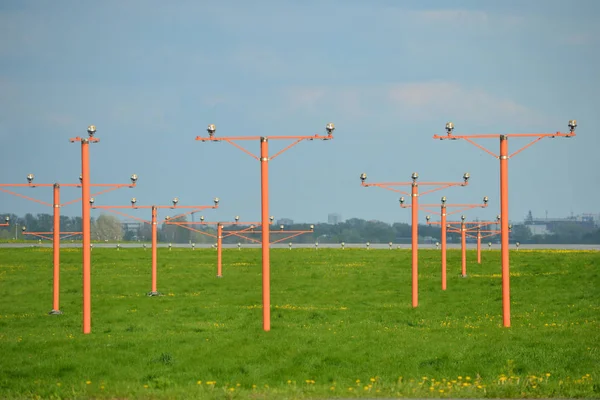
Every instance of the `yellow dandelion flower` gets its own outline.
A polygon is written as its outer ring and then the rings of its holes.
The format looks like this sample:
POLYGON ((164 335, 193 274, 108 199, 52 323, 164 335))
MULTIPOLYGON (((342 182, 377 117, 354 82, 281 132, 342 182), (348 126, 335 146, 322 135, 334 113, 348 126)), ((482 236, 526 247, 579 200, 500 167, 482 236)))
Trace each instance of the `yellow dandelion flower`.
POLYGON ((200 381, 199 379, 197 382, 198 385, 201 385, 202 383, 201 379, 200 381))
POLYGON ((441 389, 440 388, 439 393, 444 393, 444 391, 445 390, 441 389))
POLYGON ((358 384, 361 382, 360 379, 356 379, 355 383, 356 382, 358 384))
POLYGON ((86 380, 86 384, 89 385, 92 383, 92 382, 88 380, 87 382, 86 380))
POLYGON ((58 382, 55 384, 60 387, 62 385, 60 384, 62 383, 58 382))
POLYGON ((457 376, 458 380, 462 380, 462 376, 458 376, 458 378, 457 376))
POLYGON ((349 386, 348 391, 353 391, 353 389, 354 388, 350 387, 349 386))
POLYGON ((105 387, 103 385, 99 387, 101 388, 99 389, 104 390, 105 387))
POLYGON ((252 386, 253 390, 254 389, 257 387, 254 383, 252 386))
POLYGON ((287 380, 287 384, 291 384, 291 380, 287 380))
POLYGON ((242 385, 240 383, 236 383, 236 386, 239 387, 242 385))
POLYGON ((371 383, 372 382, 375 382, 377 380, 374 378, 370 378, 371 383))
POLYGON ((468 376, 467 375, 465 379, 468 381, 472 379, 468 376))
POLYGON ((331 391, 334 391, 335 389, 334 385, 333 387, 332 385, 330 388, 331 391))
POLYGON ((146 384, 142 386, 145 388, 148 388, 148 385, 146 384))
POLYGON ((235 388, 231 387, 230 389, 229 387, 229 391, 235 391, 235 388))

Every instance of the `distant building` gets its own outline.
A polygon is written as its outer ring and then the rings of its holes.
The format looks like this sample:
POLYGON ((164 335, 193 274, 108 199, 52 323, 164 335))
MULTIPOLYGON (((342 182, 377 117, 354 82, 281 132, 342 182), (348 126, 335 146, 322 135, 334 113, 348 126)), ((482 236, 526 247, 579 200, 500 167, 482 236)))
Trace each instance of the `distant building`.
POLYGON ((294 223, 295 222, 291 219, 287 218, 282 218, 277 220, 277 225, 293 225, 294 223))
POLYGON ((582 217, 582 221, 588 222, 592 222, 596 227, 599 227, 600 225, 600 214, 593 214, 589 213, 587 214, 583 214, 582 217))
POLYGON ((539 224, 541 225, 527 225, 531 234, 534 235, 547 235, 552 233, 548 230, 548 226, 544 224, 539 224))
POLYGON ((143 224, 144 223, 138 222, 122 222, 121 224, 123 233, 124 232, 129 232, 127 231, 137 232, 142 228, 143 224))
POLYGON ((342 218, 340 214, 336 213, 331 213, 329 214, 328 215, 328 223, 333 225, 338 224, 342 222, 342 218))
POLYGON ((524 223, 527 227, 532 235, 548 235, 559 229, 562 224, 568 223, 587 226, 600 226, 600 214, 591 214, 587 214, 577 215, 573 215, 569 217, 557 218, 533 218, 531 214, 525 219, 524 223))

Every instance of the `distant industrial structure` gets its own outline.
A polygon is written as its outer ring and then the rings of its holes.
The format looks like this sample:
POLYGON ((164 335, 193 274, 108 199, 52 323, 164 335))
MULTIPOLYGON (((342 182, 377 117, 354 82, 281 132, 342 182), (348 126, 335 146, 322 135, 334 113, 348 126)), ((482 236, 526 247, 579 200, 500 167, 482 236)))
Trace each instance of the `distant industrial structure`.
POLYGON ((328 224, 335 225, 340 223, 343 222, 342 219, 341 215, 338 213, 331 213, 329 214, 328 215, 328 224))
POLYGON ((561 225, 570 223, 585 226, 600 227, 600 214, 585 213, 580 215, 573 215, 569 217, 557 218, 548 217, 547 212, 545 218, 534 218, 530 210, 523 223, 529 230, 532 235, 547 235, 552 234, 557 231, 557 228, 561 225))
POLYGON ((141 222, 121 222, 121 225, 123 233, 131 231, 136 233, 141 229, 144 224, 141 222))
POLYGON ((294 223, 294 221, 292 219, 288 218, 281 218, 277 220, 277 225, 282 225, 286 226, 293 225, 294 223))

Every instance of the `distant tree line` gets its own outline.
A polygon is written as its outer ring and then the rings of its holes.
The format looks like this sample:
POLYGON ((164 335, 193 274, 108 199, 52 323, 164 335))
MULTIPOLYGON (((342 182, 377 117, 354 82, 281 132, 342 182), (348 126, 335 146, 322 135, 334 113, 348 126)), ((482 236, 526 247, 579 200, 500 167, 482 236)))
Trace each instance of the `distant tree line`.
MULTIPOLYGON (((271 226, 272 240, 285 237, 285 231, 309 231, 307 233, 284 241, 295 243, 370 243, 374 244, 391 242, 395 244, 411 243, 411 225, 406 223, 396 223, 390 224, 379 221, 369 221, 357 218, 351 218, 342 223, 334 224, 322 223, 314 225, 314 231, 310 232, 310 223, 298 223, 285 226, 283 232, 277 224, 271 226)), ((550 235, 532 235, 527 226, 523 224, 513 226, 510 238, 511 242, 530 243, 579 244, 600 244, 600 230, 592 224, 582 224, 568 221, 563 223, 551 225, 550 235)), ((143 223, 140 228, 135 230, 124 230, 120 219, 110 214, 103 214, 91 220, 91 233, 93 241, 151 241, 151 226, 143 223)), ((19 239, 39 240, 35 237, 23 234, 22 227, 26 227, 26 232, 51 232, 53 228, 53 217, 49 214, 26 214, 23 218, 13 214, 0 214, 2 220, 6 215, 10 216, 10 227, 0 227, 0 240, 19 239)), ((210 235, 216 235, 216 227, 212 225, 188 225, 192 230, 175 225, 160 223, 157 233, 159 242, 182 243, 216 243, 216 239, 210 235)), ((440 226, 419 225, 419 241, 424 242, 435 242, 440 240, 440 226)), ((61 232, 81 232, 81 218, 61 216, 61 232)), ((239 236, 231 235, 222 240, 225 244, 246 243, 252 242, 239 236)), ((232 231, 250 228, 242 224, 224 226, 223 232, 226 237, 232 231)), ((254 231, 243 235, 260 241, 260 227, 256 227, 254 231)), ((460 234, 448 233, 448 242, 460 243, 460 234)), ((485 240, 495 242, 500 240, 499 235, 485 240)), ((185 216, 169 222, 187 221, 185 216)), ((80 236, 75 236, 69 239, 78 240, 80 236)))

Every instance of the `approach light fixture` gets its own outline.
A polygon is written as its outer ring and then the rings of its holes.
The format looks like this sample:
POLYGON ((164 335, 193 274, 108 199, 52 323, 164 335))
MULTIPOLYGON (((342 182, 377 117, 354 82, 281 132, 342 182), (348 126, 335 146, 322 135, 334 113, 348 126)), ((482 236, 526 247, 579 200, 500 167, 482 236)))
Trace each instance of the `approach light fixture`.
POLYGON ((328 135, 332 135, 333 131, 335 130, 335 126, 333 122, 332 124, 331 122, 326 125, 326 128, 328 135))
POLYGON ((573 134, 577 126, 577 121, 575 120, 570 120, 568 124, 570 132, 573 134))
POLYGON ((96 132, 96 128, 95 125, 92 125, 88 126, 87 130, 89 137, 93 137, 96 132))
POLYGON ((213 137, 216 131, 216 127, 215 124, 209 124, 207 128, 207 132, 208 132, 210 137, 213 137))

